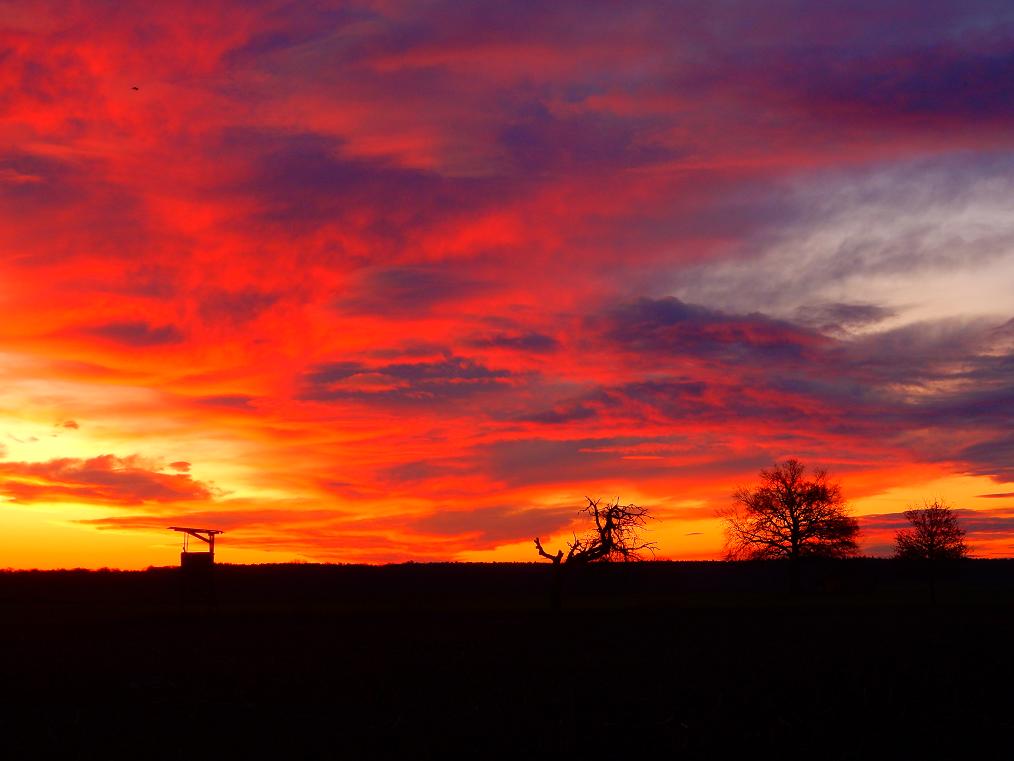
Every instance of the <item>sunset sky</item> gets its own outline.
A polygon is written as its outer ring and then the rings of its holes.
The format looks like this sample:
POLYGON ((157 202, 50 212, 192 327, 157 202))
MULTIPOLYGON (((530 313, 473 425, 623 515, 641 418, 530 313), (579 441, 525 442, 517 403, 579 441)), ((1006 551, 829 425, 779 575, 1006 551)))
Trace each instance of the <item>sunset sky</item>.
POLYGON ((998 2, 391 2, 15 2, 0 9, 0 567, 144 567, 178 562, 174 523, 223 529, 218 558, 224 562, 466 560, 535 560, 534 535, 554 551, 577 529, 585 495, 647 505, 661 558, 719 558, 724 537, 715 513, 761 469, 789 456, 829 470, 862 520, 864 553, 886 555, 905 508, 940 497, 957 507, 976 556, 1014 555, 1014 3, 998 2))

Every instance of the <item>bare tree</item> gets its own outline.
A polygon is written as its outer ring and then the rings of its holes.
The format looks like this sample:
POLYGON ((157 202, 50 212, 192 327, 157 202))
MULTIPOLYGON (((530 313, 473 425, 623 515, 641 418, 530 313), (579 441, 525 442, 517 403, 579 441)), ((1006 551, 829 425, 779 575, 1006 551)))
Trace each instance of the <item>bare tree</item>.
POLYGON ((951 508, 942 500, 935 500, 931 503, 925 502, 923 508, 913 508, 906 511, 905 516, 912 525, 911 529, 898 531, 895 538, 895 557, 907 559, 940 560, 958 559, 968 556, 968 548, 964 541, 965 531, 959 526, 957 517, 951 508))
POLYGON ((804 557, 845 557, 857 554, 858 522, 850 516, 839 485, 830 481, 825 470, 814 470, 812 477, 807 477, 805 465, 795 459, 789 459, 760 474, 761 484, 753 489, 741 488, 734 495, 734 506, 722 514, 726 522, 726 556, 730 559, 767 559, 786 558, 794 560, 804 557))
POLYGON ((582 537, 575 536, 569 544, 566 556, 561 548, 555 555, 546 552, 538 536, 534 540, 538 553, 558 565, 562 563, 579 563, 640 560, 645 552, 654 553, 657 548, 657 543, 643 541, 639 534, 651 517, 647 508, 633 504, 621 505, 618 498, 614 502, 602 504, 602 499, 596 500, 586 497, 587 505, 580 511, 589 515, 594 520, 594 530, 582 537))
POLYGON ((574 534, 573 540, 569 542, 567 554, 561 549, 552 555, 545 550, 539 537, 534 538, 534 542, 539 555, 552 561, 551 607, 555 610, 562 608, 562 568, 597 562, 641 560, 645 551, 653 555, 657 547, 655 542, 644 541, 639 535, 652 517, 647 508, 633 504, 621 505, 618 498, 611 503, 586 497, 587 505, 580 511, 592 517, 595 529, 580 537, 574 534))

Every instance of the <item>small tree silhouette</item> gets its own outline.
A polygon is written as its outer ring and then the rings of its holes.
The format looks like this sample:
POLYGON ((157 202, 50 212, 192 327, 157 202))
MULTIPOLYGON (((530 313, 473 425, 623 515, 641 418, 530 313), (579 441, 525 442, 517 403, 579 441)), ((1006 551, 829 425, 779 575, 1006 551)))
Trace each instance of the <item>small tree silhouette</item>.
POLYGON ((806 478, 806 467, 797 459, 789 459, 768 470, 760 471, 761 485, 752 489, 741 488, 734 495, 735 506, 721 514, 726 522, 726 558, 731 559, 770 559, 785 558, 796 560, 802 557, 845 557, 857 554, 858 522, 847 513, 847 507, 838 484, 830 482, 825 471, 817 469, 810 478, 806 478))
POLYGON ((912 525, 911 529, 898 531, 895 538, 895 557, 900 559, 930 561, 923 564, 930 602, 935 605, 937 598, 937 561, 959 559, 968 556, 968 549, 964 541, 965 531, 960 528, 956 516, 948 505, 939 499, 931 503, 925 502, 923 508, 913 508, 906 511, 905 516, 912 525))
POLYGON ((925 502, 923 508, 913 508, 906 511, 905 516, 912 525, 911 529, 898 531, 895 538, 895 557, 904 559, 939 560, 950 560, 968 557, 968 548, 964 541, 965 531, 959 526, 957 518, 950 506, 940 500, 935 500, 931 503, 925 502))
POLYGON ((560 609, 562 593, 561 569, 572 565, 616 561, 633 561, 642 559, 645 551, 653 555, 657 547, 657 543, 641 540, 640 533, 652 517, 647 508, 633 504, 621 505, 618 498, 609 504, 586 497, 587 505, 580 511, 589 515, 594 521, 594 530, 579 538, 575 533, 566 553, 561 549, 555 554, 551 554, 545 550, 539 537, 534 538, 534 542, 539 555, 553 561, 553 577, 551 593, 551 604, 554 609, 560 609))

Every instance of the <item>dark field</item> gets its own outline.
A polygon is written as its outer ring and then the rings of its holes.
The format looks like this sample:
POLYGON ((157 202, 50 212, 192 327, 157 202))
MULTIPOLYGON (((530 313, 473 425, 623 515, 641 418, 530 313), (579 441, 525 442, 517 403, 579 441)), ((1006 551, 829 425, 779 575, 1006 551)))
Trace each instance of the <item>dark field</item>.
POLYGON ((352 758, 373 757, 639 757, 716 758, 774 752, 781 758, 970 757, 996 743, 1007 749, 1014 731, 1012 634, 1014 630, 1014 561, 965 561, 939 571, 933 604, 923 568, 891 561, 859 560, 822 563, 803 568, 795 585, 782 564, 654 563, 592 567, 567 577, 562 612, 549 610, 550 567, 537 565, 218 566, 214 599, 184 601, 176 568, 139 572, 41 572, 0 574, 0 668, 4 700, 0 725, 6 758, 207 757, 352 758))

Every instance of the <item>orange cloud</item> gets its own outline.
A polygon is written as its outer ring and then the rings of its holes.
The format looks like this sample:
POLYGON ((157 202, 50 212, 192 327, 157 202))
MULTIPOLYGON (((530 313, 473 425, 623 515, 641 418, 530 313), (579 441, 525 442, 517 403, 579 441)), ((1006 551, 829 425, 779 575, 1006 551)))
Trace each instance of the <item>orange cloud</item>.
POLYGON ((130 505, 209 500, 213 494, 210 487, 183 474, 169 474, 154 470, 136 455, 122 458, 107 454, 87 459, 62 458, 41 462, 0 462, 0 494, 17 503, 70 502, 103 505, 130 505))

